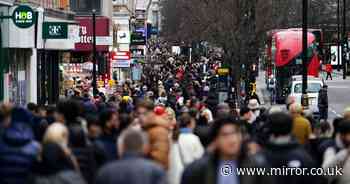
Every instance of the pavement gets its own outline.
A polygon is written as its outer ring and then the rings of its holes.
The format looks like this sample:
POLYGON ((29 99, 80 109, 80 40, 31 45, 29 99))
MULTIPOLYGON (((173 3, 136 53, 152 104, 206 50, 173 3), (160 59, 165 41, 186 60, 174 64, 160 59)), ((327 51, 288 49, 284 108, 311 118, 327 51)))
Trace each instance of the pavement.
MULTIPOLYGON (((325 77, 326 77, 325 73, 321 73, 321 77, 324 78, 325 83, 328 85, 329 111, 329 120, 333 122, 333 119, 337 117, 341 117, 345 108, 350 106, 350 76, 346 77, 348 78, 344 80, 342 78, 342 71, 334 71, 333 74, 333 80, 327 80, 326 82, 325 77)), ((257 91, 258 95, 262 102, 262 106, 266 107, 270 107, 271 105, 270 100, 270 96, 269 92, 266 88, 265 77, 265 72, 263 71, 262 70, 257 78, 257 91)), ((282 106, 280 105, 272 105, 275 106, 282 106)))

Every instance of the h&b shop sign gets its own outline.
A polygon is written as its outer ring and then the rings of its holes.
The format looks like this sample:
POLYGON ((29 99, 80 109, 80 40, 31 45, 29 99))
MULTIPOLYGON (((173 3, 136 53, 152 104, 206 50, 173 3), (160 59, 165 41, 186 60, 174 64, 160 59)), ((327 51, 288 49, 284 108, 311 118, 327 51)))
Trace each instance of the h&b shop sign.
POLYGON ((35 22, 35 14, 33 10, 30 6, 24 5, 20 5, 13 11, 12 18, 13 22, 17 27, 22 28, 28 28, 32 26, 35 22))

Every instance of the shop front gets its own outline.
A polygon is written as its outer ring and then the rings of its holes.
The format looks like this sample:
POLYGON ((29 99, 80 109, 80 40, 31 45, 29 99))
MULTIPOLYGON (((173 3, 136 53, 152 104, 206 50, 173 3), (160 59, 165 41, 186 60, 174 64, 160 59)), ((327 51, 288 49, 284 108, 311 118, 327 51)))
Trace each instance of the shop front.
MULTIPOLYGON (((92 17, 86 16, 82 17, 76 17, 76 21, 79 25, 79 39, 77 43, 75 43, 75 47, 74 51, 70 54, 70 59, 64 61, 59 64, 60 76, 60 88, 59 92, 61 96, 62 95, 68 96, 73 95, 77 93, 90 92, 92 95, 92 89, 91 85, 92 79, 93 59, 93 43, 93 26, 92 17)), ((109 76, 108 72, 109 68, 109 46, 112 45, 112 39, 110 36, 109 18, 105 17, 96 17, 96 60, 97 78, 99 87, 104 87, 105 81, 109 82, 108 81, 109 76)))

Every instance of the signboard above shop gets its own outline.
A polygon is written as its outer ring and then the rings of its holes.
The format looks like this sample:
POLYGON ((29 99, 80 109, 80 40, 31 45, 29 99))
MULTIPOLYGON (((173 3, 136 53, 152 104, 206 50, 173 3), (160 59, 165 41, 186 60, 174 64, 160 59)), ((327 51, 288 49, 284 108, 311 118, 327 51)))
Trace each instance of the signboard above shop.
POLYGON ((13 23, 18 27, 21 28, 26 29, 24 28, 29 28, 34 25, 35 21, 35 14, 33 10, 30 6, 24 5, 20 5, 13 11, 12 18, 13 23))
MULTIPOLYGON (((85 16, 83 17, 76 17, 76 21, 79 22, 80 41, 79 42, 75 44, 75 50, 78 51, 90 51, 92 50, 93 28, 92 21, 92 17, 89 17, 85 16)), ((109 46, 111 43, 111 38, 109 38, 110 34, 109 33, 110 28, 109 25, 109 18, 105 17, 97 17, 96 20, 96 37, 97 51, 107 51, 109 50, 109 46)))
POLYGON ((66 22, 44 22, 43 25, 43 39, 67 39, 68 37, 68 23, 66 22))
POLYGON ((131 45, 145 45, 146 43, 146 39, 144 35, 143 37, 143 34, 139 32, 137 33, 138 32, 134 33, 131 35, 131 45))

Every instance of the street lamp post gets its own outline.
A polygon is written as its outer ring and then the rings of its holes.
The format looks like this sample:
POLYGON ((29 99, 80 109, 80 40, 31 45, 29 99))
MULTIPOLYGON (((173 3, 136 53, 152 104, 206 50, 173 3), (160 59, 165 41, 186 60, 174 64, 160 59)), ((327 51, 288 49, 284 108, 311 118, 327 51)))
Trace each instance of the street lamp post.
POLYGON ((307 48, 308 24, 308 0, 303 0, 302 15, 302 47, 303 51, 302 54, 303 66, 302 85, 302 105, 306 108, 308 107, 308 103, 307 86, 307 71, 308 63, 307 48))
POLYGON ((93 68, 92 75, 93 81, 92 79, 93 94, 94 96, 97 95, 98 91, 97 87, 96 70, 96 10, 94 9, 93 8, 92 13, 93 35, 93 41, 92 39, 93 47, 93 68))
POLYGON ((347 39, 347 35, 346 30, 347 32, 346 25, 346 0, 343 0, 343 29, 342 33, 343 31, 343 37, 342 35, 343 40, 342 49, 342 59, 343 75, 343 79, 346 79, 347 68, 346 70, 347 60, 346 55, 348 51, 348 45, 347 47, 348 43, 347 45, 348 40, 347 39))

